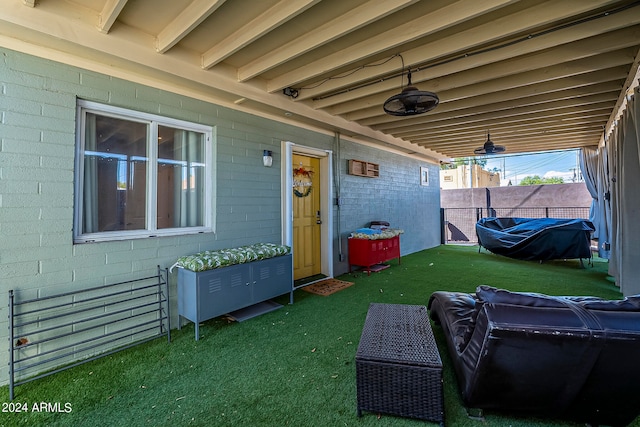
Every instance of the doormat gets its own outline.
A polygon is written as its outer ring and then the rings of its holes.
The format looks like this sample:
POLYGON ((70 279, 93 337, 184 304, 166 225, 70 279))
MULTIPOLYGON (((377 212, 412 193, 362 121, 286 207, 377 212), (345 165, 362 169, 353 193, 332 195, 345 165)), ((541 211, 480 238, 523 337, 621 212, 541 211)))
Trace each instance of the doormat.
POLYGON ((319 295, 323 296, 327 296, 337 292, 346 288, 354 284, 353 282, 349 282, 335 279, 329 278, 304 287, 302 289, 308 292, 319 295))

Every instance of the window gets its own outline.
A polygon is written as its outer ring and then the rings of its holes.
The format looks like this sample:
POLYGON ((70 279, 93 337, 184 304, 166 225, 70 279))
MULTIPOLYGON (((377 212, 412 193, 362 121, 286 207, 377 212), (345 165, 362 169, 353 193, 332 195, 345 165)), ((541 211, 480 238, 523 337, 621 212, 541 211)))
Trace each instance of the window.
POLYGON ((205 126, 127 110, 86 101, 78 101, 78 120, 76 168, 74 242, 114 240, 164 235, 195 233, 212 231, 212 128, 205 126))
POLYGON ((422 186, 428 186, 429 184, 429 179, 428 168, 426 167, 420 167, 420 182, 422 186))

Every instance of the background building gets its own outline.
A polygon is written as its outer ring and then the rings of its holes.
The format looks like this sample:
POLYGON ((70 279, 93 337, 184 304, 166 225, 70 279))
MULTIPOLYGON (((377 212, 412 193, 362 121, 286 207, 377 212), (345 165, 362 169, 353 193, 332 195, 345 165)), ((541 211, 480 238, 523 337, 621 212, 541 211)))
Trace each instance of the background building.
POLYGON ((492 172, 485 170, 477 163, 472 165, 461 165, 454 169, 440 169, 440 185, 441 189, 480 188, 487 187, 500 187, 500 174, 496 172, 492 172))

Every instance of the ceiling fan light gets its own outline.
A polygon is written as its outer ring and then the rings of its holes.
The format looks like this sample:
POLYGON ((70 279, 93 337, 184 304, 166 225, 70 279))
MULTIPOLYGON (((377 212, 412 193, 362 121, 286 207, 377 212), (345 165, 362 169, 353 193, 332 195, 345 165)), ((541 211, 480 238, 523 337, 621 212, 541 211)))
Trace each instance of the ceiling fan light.
POLYGON ((434 92, 422 91, 413 86, 408 86, 403 89, 401 93, 393 96, 386 100, 383 106, 384 111, 388 114, 396 116, 407 116, 425 113, 435 108, 439 103, 439 98, 434 92))
POLYGON ((506 147, 501 145, 496 145, 491 141, 489 132, 487 132, 487 140, 482 147, 479 147, 474 150, 474 154, 483 155, 490 155, 500 153, 506 151, 506 147))
POLYGON ((387 114, 395 116, 410 116, 425 113, 435 108, 439 103, 439 98, 435 93, 426 91, 421 91, 411 84, 411 70, 407 72, 408 84, 400 93, 387 99, 383 105, 383 109, 387 114))

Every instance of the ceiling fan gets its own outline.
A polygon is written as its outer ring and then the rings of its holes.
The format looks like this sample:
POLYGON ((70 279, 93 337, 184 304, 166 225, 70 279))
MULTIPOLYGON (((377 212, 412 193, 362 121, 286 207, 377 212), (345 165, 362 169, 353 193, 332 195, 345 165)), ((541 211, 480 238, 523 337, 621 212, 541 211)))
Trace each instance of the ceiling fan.
POLYGON ((490 155, 504 152, 506 150, 505 146, 499 145, 495 145, 491 140, 489 130, 487 133, 487 140, 482 147, 479 147, 474 150, 474 153, 480 155, 490 155))
POLYGON ((435 108, 439 103, 439 98, 435 93, 427 91, 421 91, 411 84, 411 72, 409 69, 408 74, 408 85, 402 90, 400 94, 395 95, 386 100, 383 106, 384 111, 389 115, 398 116, 410 116, 425 113, 435 108))

